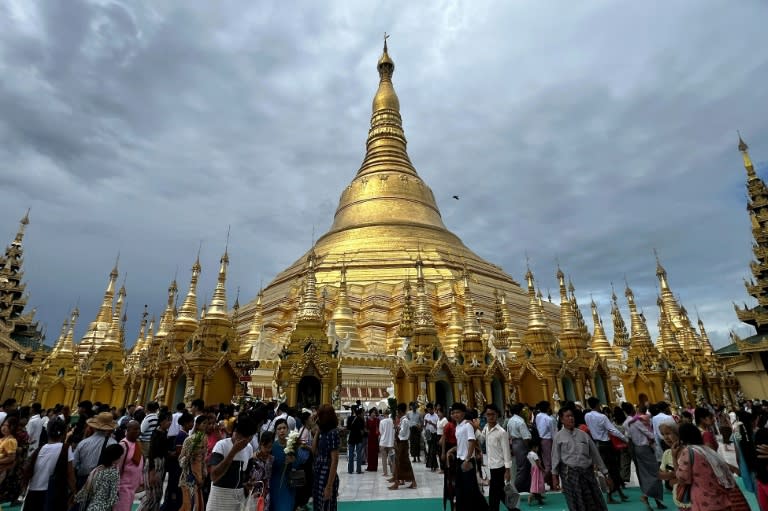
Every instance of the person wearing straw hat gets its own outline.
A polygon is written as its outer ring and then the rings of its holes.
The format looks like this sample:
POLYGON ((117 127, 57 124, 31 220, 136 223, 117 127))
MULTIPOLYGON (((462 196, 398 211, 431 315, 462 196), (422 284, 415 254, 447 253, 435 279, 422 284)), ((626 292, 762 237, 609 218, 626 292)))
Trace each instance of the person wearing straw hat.
POLYGON ((92 470, 98 466, 102 453, 108 445, 112 445, 118 443, 112 438, 112 434, 116 428, 117 424, 111 412, 102 412, 91 418, 86 421, 86 426, 93 431, 93 434, 79 442, 74 452, 74 464, 76 472, 77 490, 81 489, 85 483, 92 470))

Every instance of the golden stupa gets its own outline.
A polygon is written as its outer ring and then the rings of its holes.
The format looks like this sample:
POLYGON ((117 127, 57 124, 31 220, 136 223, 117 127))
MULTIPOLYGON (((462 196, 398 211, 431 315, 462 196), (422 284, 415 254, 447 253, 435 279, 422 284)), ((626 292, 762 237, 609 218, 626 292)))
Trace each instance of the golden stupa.
MULTIPOLYGON (((444 225, 433 192, 417 173, 407 153, 399 101, 392 82, 395 65, 385 48, 378 62, 379 85, 372 103, 372 114, 363 161, 350 184, 342 192, 331 227, 308 252, 280 274, 240 313, 243 318, 259 316, 263 333, 260 338, 281 346, 290 340, 304 291, 310 255, 314 260, 313 275, 325 313, 321 321, 331 324, 342 351, 339 387, 344 399, 378 397, 393 381, 399 398, 411 400, 425 395, 430 398, 453 399, 463 393, 504 400, 509 374, 503 364, 497 367, 485 360, 498 295, 503 303, 506 335, 516 340, 528 324, 529 296, 508 273, 474 253, 444 225), (424 299, 434 317, 435 334, 444 365, 433 363, 427 374, 414 374, 402 353, 404 340, 402 328, 406 288, 422 278, 424 299), (468 382, 459 367, 459 350, 467 333, 479 336, 478 354, 488 385, 468 382)), ((559 332, 558 309, 545 301, 543 310, 554 333, 559 332)), ((243 332, 250 327, 244 320, 239 326, 243 332)), ((511 349, 521 347, 517 339, 511 349)), ((291 382, 284 381, 290 392, 291 382)))

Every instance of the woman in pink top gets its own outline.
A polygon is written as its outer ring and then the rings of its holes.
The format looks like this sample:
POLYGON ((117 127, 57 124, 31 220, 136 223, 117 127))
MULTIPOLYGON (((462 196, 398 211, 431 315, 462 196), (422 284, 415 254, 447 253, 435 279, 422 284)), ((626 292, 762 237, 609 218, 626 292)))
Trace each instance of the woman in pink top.
POLYGON ((750 507, 736 484, 729 465, 714 451, 703 444, 701 433, 697 427, 691 424, 682 424, 679 429, 680 443, 673 450, 673 454, 676 461, 676 477, 679 485, 690 485, 690 499, 691 511, 749 511, 750 507))
POLYGON ((143 481, 143 459, 140 445, 137 442, 140 431, 140 425, 138 421, 132 420, 127 424, 125 437, 120 443, 124 450, 122 457, 118 460, 117 465, 120 477, 118 489, 118 502, 113 506, 113 511, 131 511, 133 502, 136 491, 143 481))

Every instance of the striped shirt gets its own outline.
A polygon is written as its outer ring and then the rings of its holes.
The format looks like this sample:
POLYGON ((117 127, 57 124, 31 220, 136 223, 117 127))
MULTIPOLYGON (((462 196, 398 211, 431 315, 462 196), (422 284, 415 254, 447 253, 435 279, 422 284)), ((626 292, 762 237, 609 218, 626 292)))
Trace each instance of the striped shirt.
POLYGON ((158 413, 148 413, 144 418, 141 424, 140 428, 140 432, 139 441, 144 442, 148 442, 151 440, 152 434, 157 427, 158 423, 158 413))
POLYGON ((92 470, 98 466, 98 462, 103 448, 107 445, 115 444, 116 442, 111 436, 111 432, 105 435, 103 432, 95 432, 95 433, 79 442, 74 452, 74 465, 78 476, 88 476, 92 470), (105 440, 108 439, 105 446, 105 440))

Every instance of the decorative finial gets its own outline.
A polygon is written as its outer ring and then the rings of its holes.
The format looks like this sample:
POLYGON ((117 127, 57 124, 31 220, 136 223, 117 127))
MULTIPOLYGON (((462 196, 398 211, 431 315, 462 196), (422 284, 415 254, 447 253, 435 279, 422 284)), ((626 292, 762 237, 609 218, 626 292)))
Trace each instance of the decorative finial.
POLYGON ((231 225, 228 225, 226 240, 225 245, 225 255, 229 254, 228 253, 228 246, 230 239, 230 237, 231 225))
MULTIPOLYGON (((748 146, 744 141, 742 138, 739 130, 737 130, 737 133, 739 140, 738 150, 741 152, 744 152, 748 150, 748 146)), ((386 40, 385 42, 385 52, 386 50, 386 40)))
POLYGON ((390 36, 385 32, 384 33, 384 43, 383 52, 386 53, 388 52, 387 44, 387 40, 390 36))

